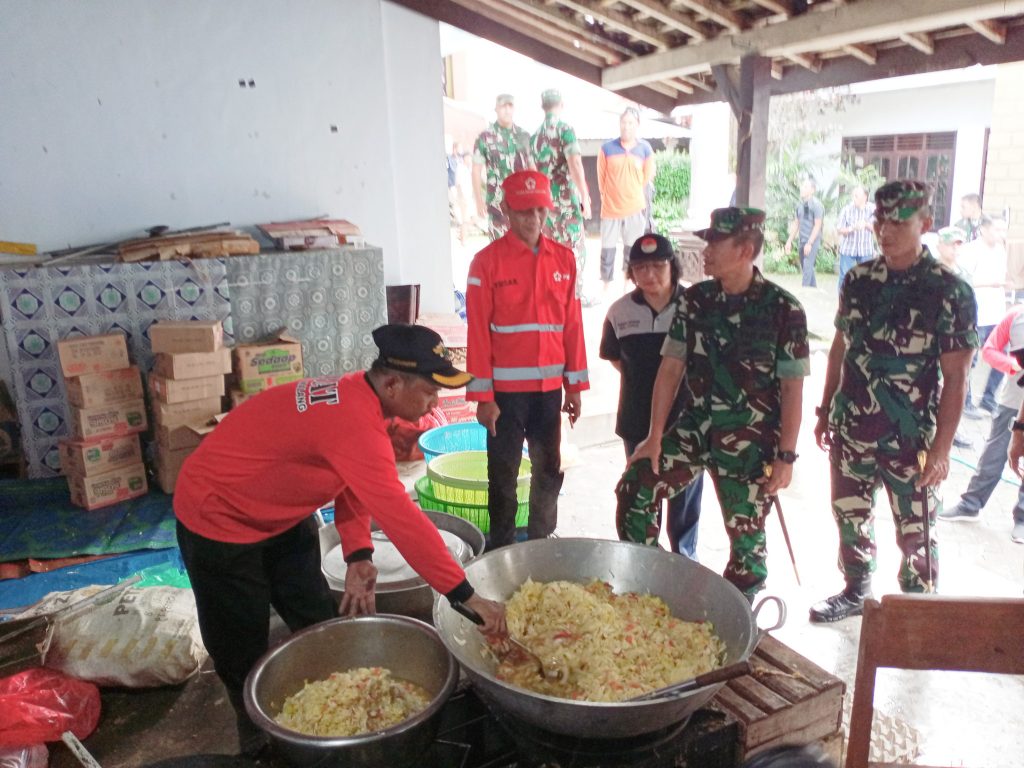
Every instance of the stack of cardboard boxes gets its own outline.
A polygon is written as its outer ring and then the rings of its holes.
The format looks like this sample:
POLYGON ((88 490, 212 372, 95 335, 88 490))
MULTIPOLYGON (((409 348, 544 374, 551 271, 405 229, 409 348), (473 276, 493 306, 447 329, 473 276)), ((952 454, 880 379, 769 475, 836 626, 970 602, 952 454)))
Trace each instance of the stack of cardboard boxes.
POLYGON ((155 466, 158 483, 165 493, 172 493, 183 462, 197 447, 205 431, 203 427, 222 411, 222 398, 225 392, 225 375, 231 371, 230 350, 223 345, 223 329, 220 321, 191 321, 187 322, 157 322, 148 329, 155 358, 149 381, 153 412, 155 447, 155 466))
POLYGON ((58 352, 70 407, 70 427, 73 437, 60 444, 61 463, 68 481, 72 502, 87 509, 94 509, 145 494, 148 490, 139 437, 147 425, 142 384, 138 368, 130 364, 125 335, 115 334, 66 339, 58 343, 58 352))
POLYGON ((285 335, 280 335, 266 343, 239 345, 234 350, 234 361, 233 382, 229 394, 232 408, 237 406, 253 395, 277 385, 301 380, 304 376, 301 343, 285 335))

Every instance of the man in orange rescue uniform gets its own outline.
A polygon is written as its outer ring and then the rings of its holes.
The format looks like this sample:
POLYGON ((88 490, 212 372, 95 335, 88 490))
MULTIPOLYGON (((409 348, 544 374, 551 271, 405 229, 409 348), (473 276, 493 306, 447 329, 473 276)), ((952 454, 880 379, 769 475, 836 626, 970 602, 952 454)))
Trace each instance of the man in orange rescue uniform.
POLYGON ((572 251, 540 233, 552 202, 549 178, 537 171, 520 171, 504 179, 502 208, 510 220, 509 232, 476 254, 469 270, 467 293, 468 347, 467 370, 476 378, 467 385, 467 400, 478 401, 477 420, 488 430, 487 445, 491 550, 515 541, 516 491, 524 438, 528 446, 532 469, 528 539, 548 537, 557 523, 557 498, 564 477, 560 469, 560 410, 567 413, 572 425, 580 416, 580 392, 589 387, 580 303, 576 296, 576 262, 572 251))

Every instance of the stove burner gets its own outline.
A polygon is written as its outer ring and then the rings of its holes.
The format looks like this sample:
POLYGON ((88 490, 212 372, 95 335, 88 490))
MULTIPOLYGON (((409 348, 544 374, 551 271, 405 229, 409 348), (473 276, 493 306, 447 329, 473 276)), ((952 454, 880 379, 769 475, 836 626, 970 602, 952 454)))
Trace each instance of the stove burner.
POLYGON ((620 766, 674 766, 682 735, 688 724, 689 718, 660 730, 632 737, 602 739, 574 737, 545 730, 507 714, 498 714, 495 719, 514 737, 519 752, 527 759, 552 768, 574 768, 586 766, 600 766, 604 768, 616 768, 620 766))
POLYGON ((738 764, 738 723, 728 715, 709 709, 698 710, 686 721, 643 736, 623 739, 588 739, 561 735, 533 726, 507 714, 491 712, 468 686, 461 686, 442 709, 436 740, 419 764, 426 768, 735 768, 738 764))

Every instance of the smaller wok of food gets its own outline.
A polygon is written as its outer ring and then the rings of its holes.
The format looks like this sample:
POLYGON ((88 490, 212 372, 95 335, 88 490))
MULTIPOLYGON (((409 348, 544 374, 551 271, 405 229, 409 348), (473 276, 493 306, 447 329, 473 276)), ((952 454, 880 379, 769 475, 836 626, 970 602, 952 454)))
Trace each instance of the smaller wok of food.
POLYGON ((383 730, 404 721, 427 707, 431 700, 430 694, 420 686, 393 677, 389 670, 379 667, 362 667, 332 674, 326 680, 308 681, 301 690, 287 698, 275 720, 280 725, 306 735, 328 737, 347 737, 383 730))
POLYGON ((564 581, 540 583, 527 580, 506 603, 509 631, 547 663, 556 664, 567 673, 559 679, 538 675, 536 662, 520 653, 496 649, 498 679, 541 694, 580 701, 607 702, 624 701, 656 689, 703 674, 722 666, 726 648, 709 622, 689 622, 673 617, 664 601, 655 596, 635 593, 615 594, 610 584, 597 580, 585 585, 564 581))

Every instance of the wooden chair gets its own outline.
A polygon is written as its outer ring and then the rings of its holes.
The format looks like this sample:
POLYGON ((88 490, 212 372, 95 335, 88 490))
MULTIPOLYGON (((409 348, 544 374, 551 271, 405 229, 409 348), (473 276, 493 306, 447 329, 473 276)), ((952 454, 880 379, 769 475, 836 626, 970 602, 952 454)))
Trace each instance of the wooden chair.
POLYGON ((968 671, 1008 674, 1024 674, 1024 599, 960 598, 925 595, 888 595, 880 602, 871 599, 865 602, 845 768, 880 768, 884 764, 868 763, 869 757, 876 671, 879 667, 915 670, 968 671))

